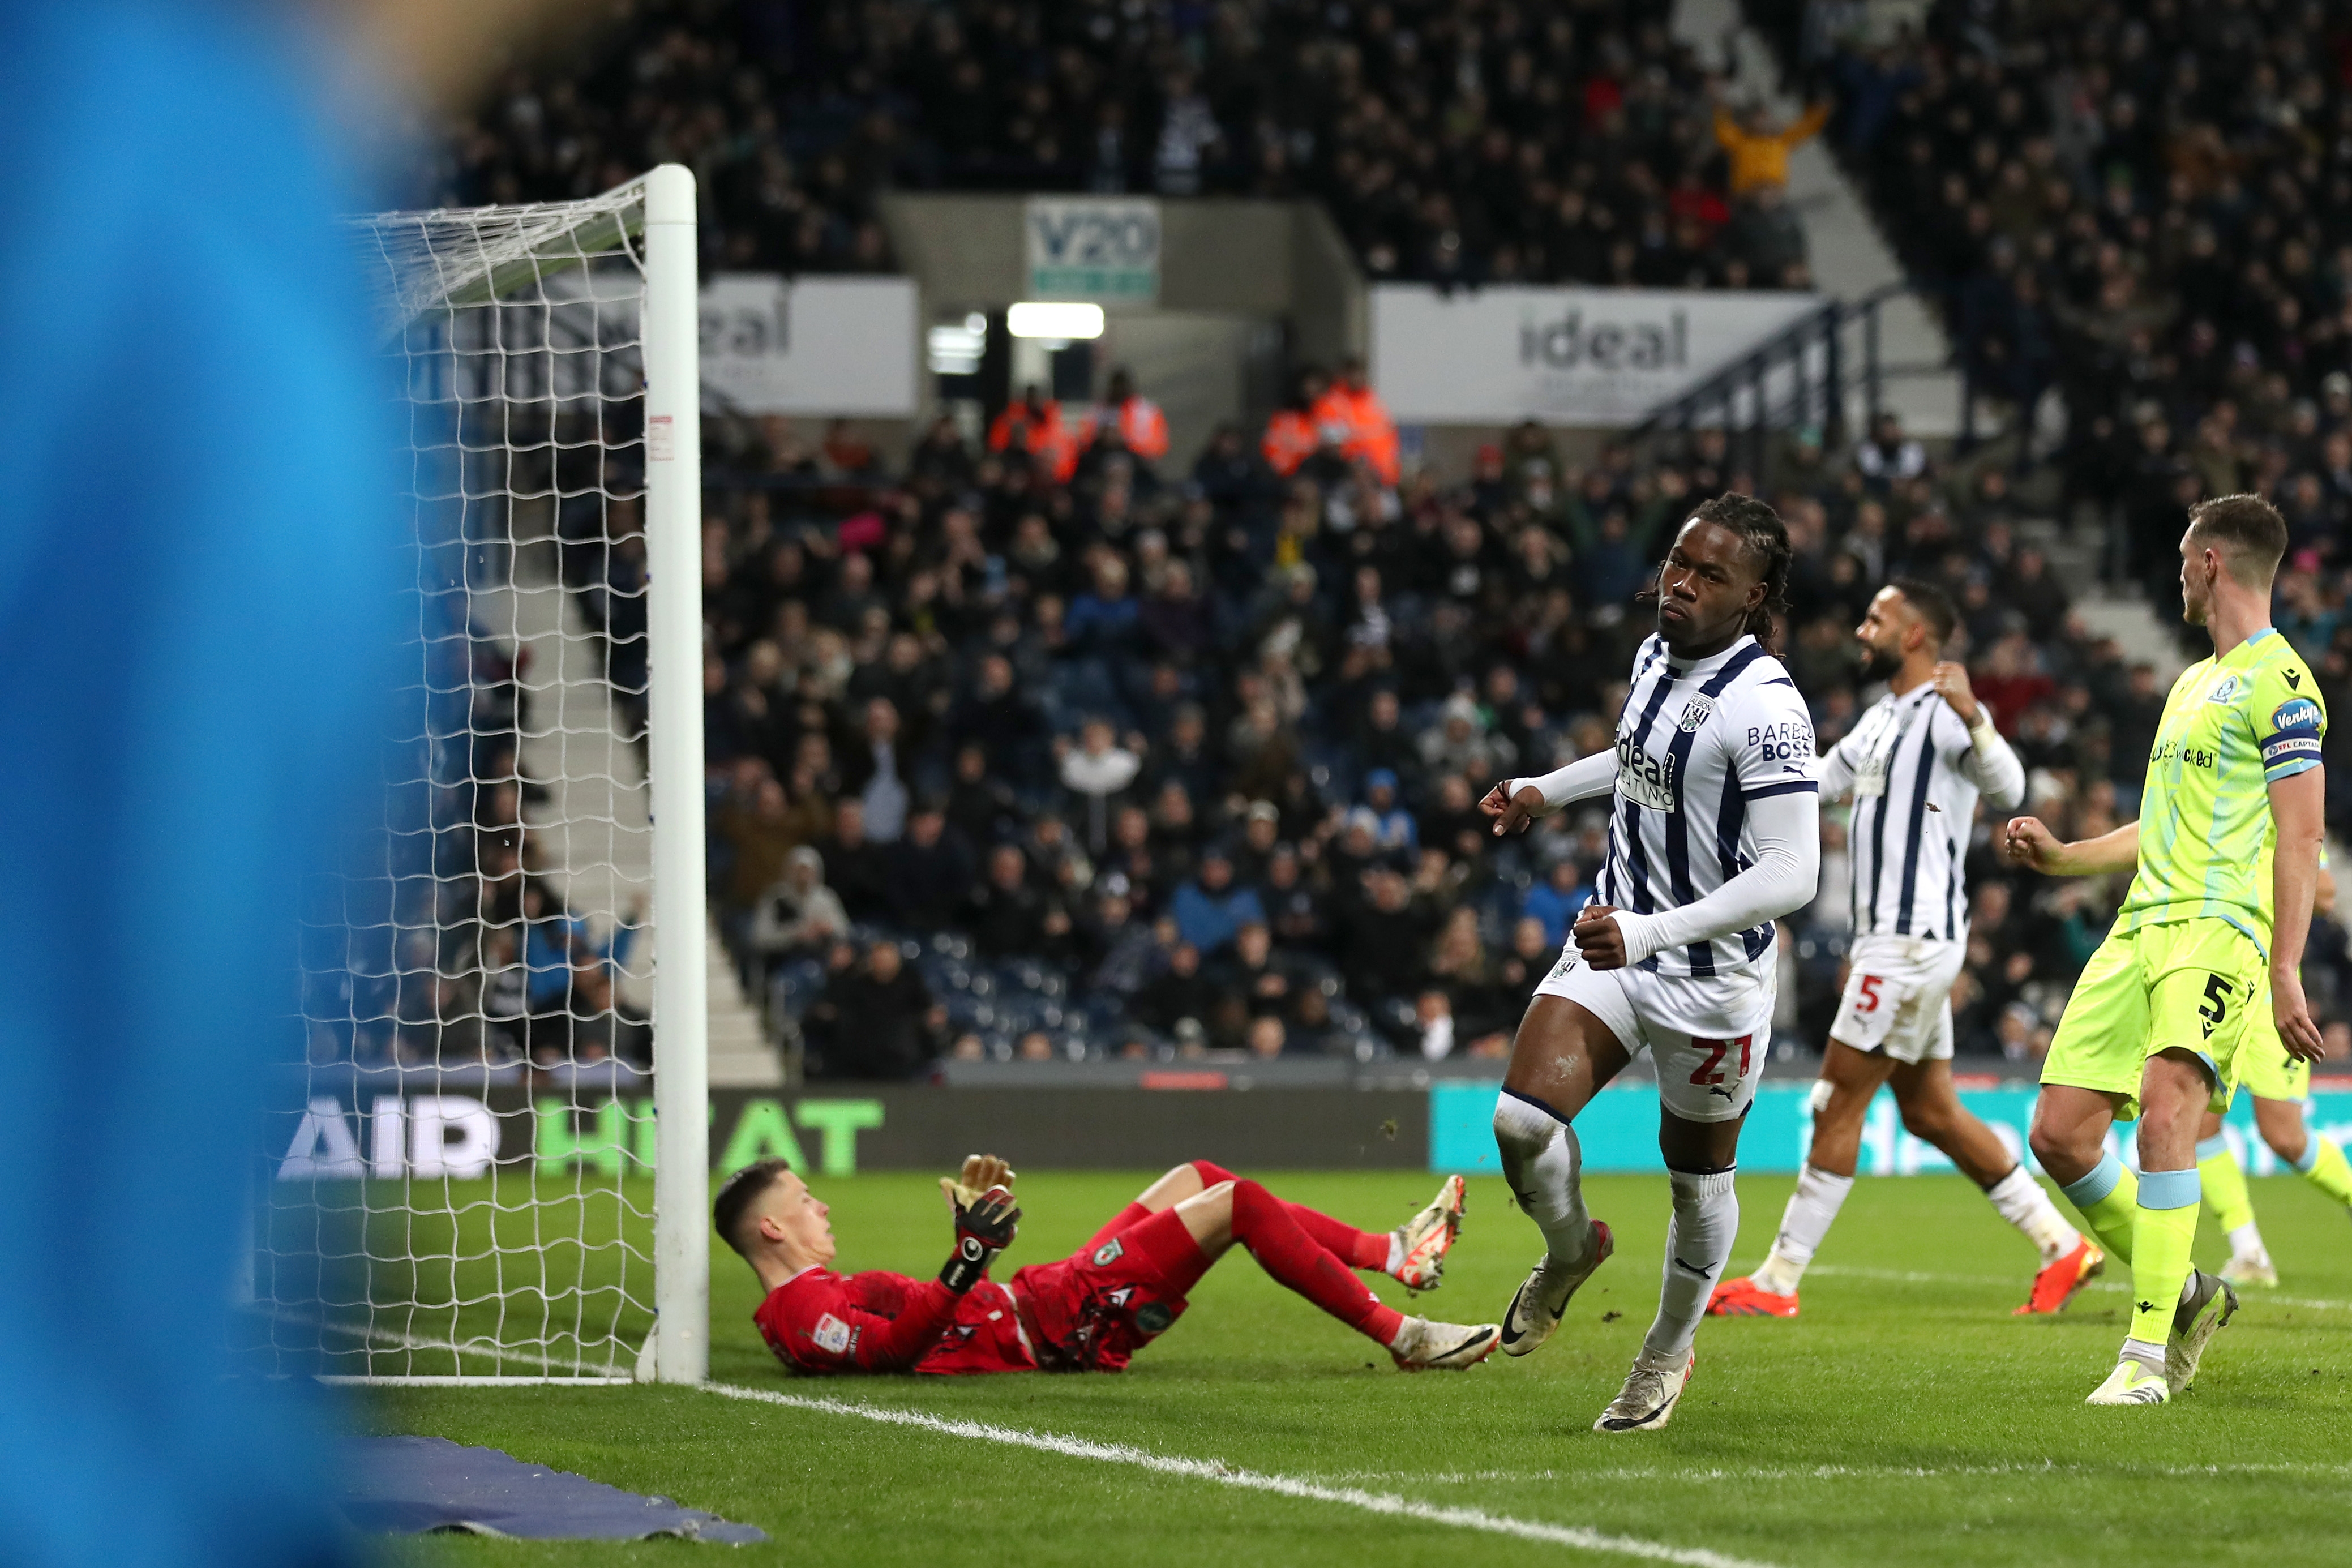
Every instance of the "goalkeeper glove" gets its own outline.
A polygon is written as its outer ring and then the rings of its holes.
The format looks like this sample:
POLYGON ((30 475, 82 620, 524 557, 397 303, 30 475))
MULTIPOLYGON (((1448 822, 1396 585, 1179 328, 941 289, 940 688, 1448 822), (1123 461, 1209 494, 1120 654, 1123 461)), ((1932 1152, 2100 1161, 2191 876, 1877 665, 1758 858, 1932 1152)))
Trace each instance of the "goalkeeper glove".
POLYGON ((957 1212, 977 1202, 982 1195, 993 1186, 1010 1189, 1015 1174, 1004 1159, 992 1155, 969 1155, 963 1162, 958 1178, 940 1178, 941 1187, 951 1212, 957 1212))
POLYGON ((940 1281, 954 1293, 961 1296, 981 1280, 993 1258, 1014 1240, 1021 1214, 1008 1190, 1000 1185, 992 1187, 968 1205, 957 1205, 955 1215, 956 1248, 940 1275, 940 1281))

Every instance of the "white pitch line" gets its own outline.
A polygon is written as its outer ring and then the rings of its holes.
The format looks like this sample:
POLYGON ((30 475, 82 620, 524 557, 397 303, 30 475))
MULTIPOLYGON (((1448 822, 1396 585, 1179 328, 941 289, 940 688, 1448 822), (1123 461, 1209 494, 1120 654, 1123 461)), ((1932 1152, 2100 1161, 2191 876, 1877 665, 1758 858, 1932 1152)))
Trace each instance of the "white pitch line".
POLYGON ((1599 1552, 1698 1568, 1773 1568, 1770 1564, 1711 1551, 1605 1533, 1591 1528, 1518 1519, 1467 1508, 1438 1506, 1395 1495, 1232 1467, 1219 1461, 1169 1456, 1133 1447, 938 1416, 922 1412, 708 1382, 700 1386, 726 1397, 919 1428, 945 1435, 1024 1447, 1302 1500, 1332 1503, 1381 1514, 1599 1552))
MULTIPOLYGON (((1854 1267, 1812 1265, 1806 1269, 1809 1274, 1905 1283, 1992 1285, 2015 1284, 2016 1276, 1963 1275, 1854 1267)), ((2258 1289, 2240 1290, 2242 1307, 2264 1303, 2324 1310, 2352 1310, 2352 1301, 2282 1296, 2258 1289)), ((2084 1288, 2092 1291, 2128 1293, 2131 1288, 2126 1282, 2095 1281, 2084 1288)))
POLYGON ((1597 1481, 1689 1482, 1879 1479, 1973 1479, 2020 1476, 2162 1477, 2167 1478, 2247 1476, 2272 1474, 2352 1479, 2352 1465, 2300 1462, 2161 1465, 2084 1463, 2047 1461, 2035 1463, 1920 1467, 1817 1466, 1651 1469, 1613 1468, 1592 1469, 1486 1470, 1464 1472, 1363 1471, 1338 1472, 1320 1479, 1326 1481, 1381 1481, 1440 1486, 1477 1482, 1597 1481))

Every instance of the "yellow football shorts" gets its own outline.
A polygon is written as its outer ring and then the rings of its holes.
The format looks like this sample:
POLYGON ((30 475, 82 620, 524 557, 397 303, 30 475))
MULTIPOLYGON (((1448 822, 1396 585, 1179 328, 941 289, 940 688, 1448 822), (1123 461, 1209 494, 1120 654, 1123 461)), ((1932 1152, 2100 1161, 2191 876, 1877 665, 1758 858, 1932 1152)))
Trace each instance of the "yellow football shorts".
POLYGON ((2261 991, 2251 1005, 2239 1049, 2236 1074, 2237 1087, 2263 1100, 2301 1102, 2308 1098, 2311 1065, 2286 1053, 2275 1025, 2265 966, 2261 991))
MULTIPOLYGON (((2179 1049, 2203 1061, 2215 1085, 2210 1106, 2218 1112, 2228 1109, 2252 1017, 2267 1016, 2267 963, 2251 938, 2221 919, 2200 918, 2111 933, 2090 959, 2067 1002, 2042 1072, 2041 1082, 2100 1090, 2122 1097, 2119 1120, 2137 1120, 2146 1060, 2159 1052, 2179 1049)), ((2284 1055, 2271 1029, 2268 1050, 2284 1055)))

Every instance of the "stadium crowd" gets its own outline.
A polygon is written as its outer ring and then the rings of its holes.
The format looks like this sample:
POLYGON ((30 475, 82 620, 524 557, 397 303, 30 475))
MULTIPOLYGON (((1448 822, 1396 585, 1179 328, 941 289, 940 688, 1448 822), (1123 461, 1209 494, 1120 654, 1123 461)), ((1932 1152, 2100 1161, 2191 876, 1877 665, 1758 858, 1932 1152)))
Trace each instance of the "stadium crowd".
POLYGON ((1322 197, 1370 276, 1464 284, 1527 280, 1676 287, 1806 287, 1802 226, 1781 198, 1788 149, 1819 131, 1826 108, 1783 125, 1723 102, 1695 51, 1671 37, 1668 12, 1616 0, 1571 6, 1394 0, 1331 11, 1278 0, 1067 5, 987 0, 797 7, 774 0, 647 0, 576 54, 511 67, 478 113, 443 130, 433 163, 416 172, 416 202, 456 205, 585 197, 662 160, 688 163, 707 194, 702 233, 713 266, 792 271, 881 271, 890 263, 877 198, 888 186, 1322 197))
MULTIPOLYGON (((1785 652, 1827 745, 1865 706, 1851 635, 1876 585, 1905 572, 1947 585, 1963 616, 1955 651, 2030 769, 2032 806, 2064 836, 2094 836, 2132 812, 2164 694, 2153 671, 2086 632, 2044 554, 2022 540, 2001 468, 1942 469, 1890 421, 1840 455, 1797 431, 1761 476, 1738 471, 1715 432, 1643 455, 1619 444, 1574 467, 1539 426, 1513 429, 1457 481, 1411 468, 1391 487, 1373 468, 1386 417, 1365 394, 1355 431, 1335 430, 1285 478, 1240 428, 1222 428, 1189 466, 1141 460, 1103 417, 1063 482, 1014 445, 974 450, 943 420, 844 517, 753 475, 712 499, 705 536, 707 733, 713 789, 714 887, 730 942, 804 1032, 812 1070, 842 1076, 919 1077, 937 1057, 1501 1055, 1525 999, 1590 890, 1606 836, 1598 813, 1561 813, 1522 840, 1490 837, 1475 804, 1495 782, 1606 747, 1646 613, 1633 599, 1675 525, 1699 499, 1732 488, 1771 496, 1797 546, 1785 652)), ((2043 1048, 2071 981, 2106 928, 2121 883, 2021 881, 1990 855, 1981 824, 1973 853, 1970 962, 1955 997, 1962 1051, 2028 1058, 2043 1048)), ((1850 916, 1841 812, 1830 813, 1821 897, 1784 933, 1783 1032, 1817 1047, 1827 1028, 1850 916)), ((2342 1031, 2341 929, 2315 937, 2313 992, 2342 1031)), ((742 455, 755 468, 826 463, 774 419, 742 455)))
POLYGON ((1981 386, 2027 411, 2054 388, 2064 405, 2065 511, 2085 503, 2116 524, 2119 572, 2147 584, 2159 605, 2178 605, 2172 552, 2181 510, 2197 500, 2252 489, 2275 498, 2292 528, 2285 626, 2315 661, 2342 664, 2352 646, 2335 641, 2348 559, 2340 541, 2352 504, 2352 66, 2339 22, 2326 7, 2286 5, 1934 5, 1921 31, 1874 36, 1864 8, 1825 0, 1763 5, 1804 78, 1836 89, 1842 105, 1829 132, 1917 278, 1935 288, 1981 386))

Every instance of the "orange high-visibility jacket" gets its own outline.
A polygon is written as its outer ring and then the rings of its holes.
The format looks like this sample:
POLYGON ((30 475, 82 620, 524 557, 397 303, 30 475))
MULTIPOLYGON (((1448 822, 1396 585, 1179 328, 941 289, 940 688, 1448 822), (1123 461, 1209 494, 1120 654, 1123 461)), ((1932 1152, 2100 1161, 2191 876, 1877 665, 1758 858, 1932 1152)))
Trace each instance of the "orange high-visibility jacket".
POLYGON ((1147 462, 1166 456, 1170 444, 1165 416, 1156 404, 1138 395, 1117 405, 1106 405, 1089 413, 1080 432, 1077 446, 1082 449, 1090 445, 1107 420, 1115 420, 1127 447, 1147 462))
POLYGON ((1007 405, 992 423, 988 438, 989 447, 995 451, 1019 450, 1029 454, 1050 471, 1057 481, 1066 482, 1076 468, 1076 450, 1063 422, 1058 402, 1047 399, 1034 414, 1024 401, 1016 401, 1007 405))
POLYGON ((1339 435, 1338 444, 1344 458, 1365 460, 1384 484, 1394 485, 1401 476, 1400 448, 1394 424, 1377 395, 1369 386, 1351 391, 1335 384, 1317 403, 1313 411, 1316 423, 1339 435))
POLYGON ((1321 446, 1321 435, 1314 419, 1297 409, 1285 408, 1276 411, 1269 420, 1261 442, 1263 455, 1276 473, 1287 479, 1321 446))

